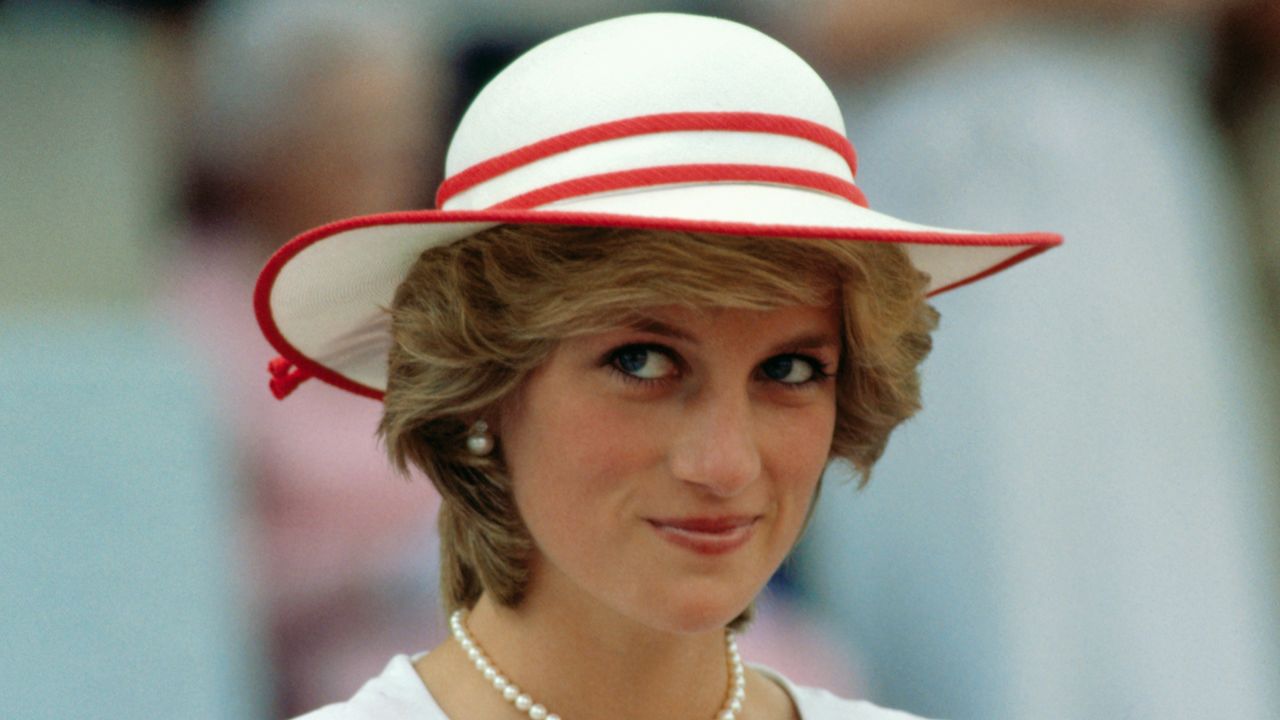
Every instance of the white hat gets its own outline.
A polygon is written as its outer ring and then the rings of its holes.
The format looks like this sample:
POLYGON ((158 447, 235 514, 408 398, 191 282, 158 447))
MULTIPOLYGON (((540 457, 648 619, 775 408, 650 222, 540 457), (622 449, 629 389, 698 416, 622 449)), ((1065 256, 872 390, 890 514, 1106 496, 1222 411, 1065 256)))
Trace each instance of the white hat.
POLYGON ((991 234, 918 225, 869 210, 855 182, 856 160, 834 97, 812 68, 788 48, 752 28, 722 19, 656 12, 617 18, 578 28, 540 44, 513 62, 482 90, 463 117, 448 149, 445 178, 436 197, 439 208, 358 217, 326 225, 293 238, 270 259, 257 281, 254 306, 263 331, 283 357, 272 362, 272 391, 281 398, 309 376, 375 399, 385 390, 390 334, 387 313, 396 289, 422 251, 506 222, 664 229, 712 233, 901 243, 915 266, 930 275, 929 292, 933 295, 983 278, 1061 243, 1061 236, 1048 233, 991 234))

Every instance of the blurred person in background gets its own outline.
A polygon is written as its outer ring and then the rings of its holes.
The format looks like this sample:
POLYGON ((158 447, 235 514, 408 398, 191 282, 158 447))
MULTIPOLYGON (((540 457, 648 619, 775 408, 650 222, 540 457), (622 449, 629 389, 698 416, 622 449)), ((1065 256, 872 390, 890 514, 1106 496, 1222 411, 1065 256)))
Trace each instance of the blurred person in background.
POLYGON ((877 470, 879 480, 857 496, 830 491, 811 529, 799 573, 814 594, 839 613, 847 641, 866 654, 873 699, 923 714, 967 719, 1192 718, 1280 718, 1280 652, 1277 623, 1275 364, 1268 364, 1263 315, 1247 254, 1239 199, 1204 97, 1209 23, 1229 3, 1187 0, 972 2, 960 0, 813 1, 786 18, 827 69, 847 78, 836 90, 867 175, 863 185, 873 206, 959 227, 1044 221, 1073 239, 1071 246, 1030 271, 996 279, 946 302, 936 351, 924 368, 929 413, 906 425, 877 470))
POLYGON ((245 601, 239 538, 240 496, 229 482, 225 427, 213 419, 207 369, 154 307, 149 295, 163 266, 159 242, 173 195, 172 133, 163 86, 177 47, 164 24, 92 3, 11 2, 0 5, 0 261, 0 640, 0 717, 30 720, 73 718, 258 718, 266 715, 262 654, 245 601))
POLYGON ((1228 130, 1245 183, 1248 212, 1250 216, 1255 259, 1260 270, 1274 331, 1280 334, 1280 4, 1270 0, 1251 0, 1234 8, 1225 17, 1218 36, 1218 61, 1214 78, 1218 110, 1228 130))
POLYGON ((354 215, 423 204, 438 133, 433 106, 442 90, 427 21, 418 5, 304 0, 208 3, 193 24, 190 121, 192 149, 188 231, 170 274, 165 302, 216 371, 222 421, 234 431, 236 478, 249 498, 249 544, 257 564, 254 580, 268 632, 277 693, 276 714, 289 714, 351 692, 393 652, 439 638, 441 630, 419 614, 397 612, 412 603, 434 604, 434 514, 439 500, 425 483, 406 486, 391 470, 374 436, 381 406, 359 397, 299 391, 292 407, 282 409, 266 390, 265 364, 272 352, 256 326, 251 300, 254 278, 274 248, 306 228, 354 215))

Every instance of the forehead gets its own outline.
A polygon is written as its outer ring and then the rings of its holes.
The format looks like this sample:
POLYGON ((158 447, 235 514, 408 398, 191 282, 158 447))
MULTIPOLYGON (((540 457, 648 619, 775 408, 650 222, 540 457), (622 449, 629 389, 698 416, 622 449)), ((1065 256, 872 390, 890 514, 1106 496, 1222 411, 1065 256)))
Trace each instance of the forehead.
POLYGON ((755 324, 760 327, 827 326, 838 317, 838 307, 833 304, 803 305, 784 305, 775 307, 695 306, 671 304, 652 306, 638 309, 629 315, 624 324, 639 329, 652 329, 656 331, 681 332, 682 328, 697 329, 724 324, 740 323, 755 324))

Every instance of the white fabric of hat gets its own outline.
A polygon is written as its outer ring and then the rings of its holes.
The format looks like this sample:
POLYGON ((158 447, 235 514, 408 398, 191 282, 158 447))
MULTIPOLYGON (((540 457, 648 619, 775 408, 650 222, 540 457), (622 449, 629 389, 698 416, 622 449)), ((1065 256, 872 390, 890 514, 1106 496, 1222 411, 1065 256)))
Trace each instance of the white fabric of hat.
POLYGON ((558 223, 901 243, 916 266, 929 275, 933 294, 985 277, 1061 243, 1061 237, 1047 233, 996 234, 928 227, 871 211, 856 184, 856 162, 836 101, 818 74, 790 49, 750 27, 721 19, 672 13, 655 13, 617 18, 585 26, 545 41, 516 60, 482 90, 462 119, 447 153, 445 180, 437 197, 440 208, 357 218, 319 228, 294 239, 272 258, 259 280, 255 304, 264 332, 289 363, 279 367, 277 396, 310 375, 359 394, 380 397, 385 385, 385 358, 390 343, 384 314, 400 281, 421 251, 501 223, 558 223))

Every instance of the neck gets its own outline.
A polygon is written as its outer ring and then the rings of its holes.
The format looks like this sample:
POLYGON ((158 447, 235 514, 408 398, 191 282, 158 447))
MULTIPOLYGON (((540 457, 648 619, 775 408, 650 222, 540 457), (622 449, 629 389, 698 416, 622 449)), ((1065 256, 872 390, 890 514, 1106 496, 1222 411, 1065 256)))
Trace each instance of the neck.
MULTIPOLYGON (((626 619, 601 617, 560 605, 544 607, 529 602, 516 609, 501 607, 485 596, 467 617, 467 629, 501 672, 549 710, 565 718, 613 717, 628 720, 657 717, 714 718, 725 700, 730 678, 722 629, 686 635, 655 630, 626 619)), ((479 673, 470 667, 457 672, 470 674, 481 680, 479 673)), ((494 690, 484 686, 484 693, 500 700, 494 690)))

